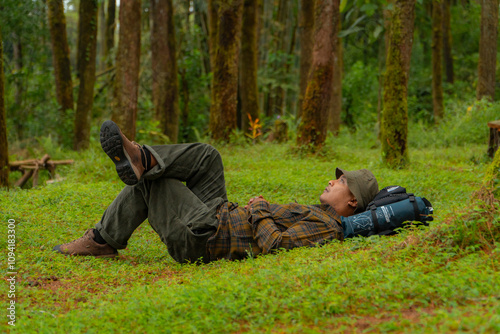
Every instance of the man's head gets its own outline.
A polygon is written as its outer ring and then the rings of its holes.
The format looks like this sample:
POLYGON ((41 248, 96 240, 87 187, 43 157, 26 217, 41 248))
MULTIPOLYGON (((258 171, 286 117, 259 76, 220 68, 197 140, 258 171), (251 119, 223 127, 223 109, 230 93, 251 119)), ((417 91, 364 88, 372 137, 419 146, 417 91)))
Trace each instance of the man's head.
POLYGON ((327 204, 333 207, 340 216, 349 216, 364 211, 367 205, 375 196, 378 192, 378 184, 374 175, 369 170, 364 169, 353 171, 347 171, 337 168, 336 173, 337 179, 329 181, 328 185, 320 196, 320 203, 327 204))

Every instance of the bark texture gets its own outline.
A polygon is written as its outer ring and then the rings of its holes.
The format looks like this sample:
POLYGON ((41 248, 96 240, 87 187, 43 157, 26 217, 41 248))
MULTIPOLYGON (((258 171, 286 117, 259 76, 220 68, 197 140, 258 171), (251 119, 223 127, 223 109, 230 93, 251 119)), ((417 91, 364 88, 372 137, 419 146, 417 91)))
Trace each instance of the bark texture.
POLYGON ((179 126, 179 101, 177 71, 175 32, 174 21, 174 10, 172 4, 172 0, 151 0, 152 22, 151 38, 153 81, 153 97, 155 112, 155 118, 159 121, 163 133, 169 137, 172 143, 176 143, 178 138, 179 126))
POLYGON ((300 35, 300 79, 299 105, 297 114, 297 118, 302 117, 302 106, 307 86, 309 73, 312 61, 312 53, 314 42, 314 9, 316 0, 301 0, 301 8, 299 21, 300 35))
POLYGON ((242 129, 246 132, 250 133, 248 115, 254 120, 258 118, 260 113, 258 97, 257 76, 257 61, 258 51, 257 47, 258 25, 258 0, 245 0, 244 3, 242 32, 241 42, 240 81, 240 95, 241 99, 242 129))
POLYGON ((310 75, 302 108, 303 112, 297 138, 297 143, 302 146, 308 145, 313 149, 320 149, 326 138, 327 131, 328 115, 332 93, 334 56, 333 52, 335 48, 334 23, 334 0, 317 0, 315 11, 315 26, 313 56, 311 67, 310 75))
POLYGON ((499 0, 482 0, 481 3, 482 7, 481 12, 481 29, 479 51, 478 74, 477 99, 479 100, 485 97, 492 101, 494 100, 495 90, 496 61, 497 55, 498 18, 499 4, 499 0))
POLYGON ((47 3, 49 24, 51 36, 51 42, 53 57, 53 63, 55 75, 56 91, 57 99, 62 111, 63 116, 66 116, 66 110, 74 108, 73 87, 70 65, 70 54, 67 37, 66 24, 63 1, 61 0, 48 0, 47 3))
POLYGON ((452 46, 451 23, 451 14, 450 12, 451 0, 442 0, 443 16, 443 61, 445 73, 445 78, 446 82, 450 83, 454 83, 454 72, 452 50, 452 46))
POLYGON ((386 64, 386 73, 384 81, 384 105, 381 120, 381 132, 382 156, 385 163, 394 168, 399 168, 404 166, 408 161, 407 137, 408 133, 407 96, 408 75, 413 37, 415 4, 415 0, 395 0, 391 24, 390 39, 389 47, 386 64))
POLYGON ((80 80, 75 120, 74 150, 80 150, 88 148, 90 139, 90 121, 94 98, 94 89, 96 65, 97 16, 98 1, 96 0, 80 1, 79 14, 79 24, 77 62, 78 75, 80 80))
POLYGON ((217 42, 215 46, 215 57, 212 86, 212 97, 211 101, 209 126, 212 138, 216 140, 220 140, 229 141, 229 137, 231 133, 237 127, 237 98, 238 76, 238 67, 240 43, 242 19, 243 0, 222 0, 218 2, 218 25, 217 42))
POLYGON ((208 42, 209 46, 209 50, 211 71, 214 72, 215 64, 215 60, 217 44, 218 28, 219 24, 218 11, 218 0, 208 0, 208 24, 209 38, 208 42))
POLYGON ((135 139, 136 129, 137 107, 139 78, 140 56, 141 16, 141 0, 121 0, 119 13, 120 23, 118 50, 116 58, 116 71, 115 84, 113 96, 113 107, 112 120, 115 121, 125 135, 131 140, 135 139))
POLYGON ((334 0, 333 14, 334 18, 334 45, 333 56, 334 54, 333 71, 332 98, 330 105, 331 105, 328 119, 328 131, 332 132, 335 136, 339 132, 341 121, 342 99, 342 76, 343 70, 342 42, 338 35, 341 30, 340 0, 334 0))
POLYGON ((3 53, 3 46, 1 30, 0 28, 0 187, 9 187, 8 180, 9 172, 8 149, 7 134, 6 123, 6 116, 4 96, 4 86, 3 53))
POLYGON ((441 0, 434 0, 432 10, 432 89, 433 105, 434 119, 436 123, 442 119, 444 115, 443 95, 442 76, 443 50, 443 33, 442 29, 443 25, 443 20, 441 0))
POLYGON ((111 67, 113 63, 111 55, 112 50, 114 47, 114 39, 115 29, 116 23, 115 25, 116 7, 116 0, 108 0, 107 12, 106 23, 106 35, 105 54, 107 61, 107 67, 111 67))

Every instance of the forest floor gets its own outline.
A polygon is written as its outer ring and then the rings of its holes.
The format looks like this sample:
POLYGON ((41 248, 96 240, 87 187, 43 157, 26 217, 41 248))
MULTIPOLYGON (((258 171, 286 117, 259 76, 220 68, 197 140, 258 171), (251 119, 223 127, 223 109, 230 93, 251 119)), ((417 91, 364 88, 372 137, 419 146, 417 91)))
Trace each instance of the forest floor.
MULTIPOLYGON (((15 219, 16 251, 16 318, 15 327, 9 326, 4 314, 0 330, 24 333, 346 333, 384 332, 407 333, 459 332, 500 333, 500 249, 497 235, 491 239, 475 236, 485 221, 498 225, 498 206, 492 208, 475 198, 489 161, 485 157, 486 145, 451 145, 440 147, 410 148, 411 164, 404 170, 390 170, 380 162, 380 149, 349 134, 329 140, 327 147, 317 156, 295 154, 291 144, 265 144, 219 147, 224 160, 229 200, 244 205, 251 196, 263 195, 269 202, 315 204, 337 166, 346 169, 370 168, 377 177, 380 188, 391 185, 400 185, 432 202, 435 210, 434 220, 428 228, 412 229, 390 237, 356 238, 315 248, 305 248, 239 261, 219 261, 202 265, 182 265, 175 263, 149 224, 141 224, 117 259, 101 259, 62 256, 53 252, 52 247, 79 237, 98 222, 103 212, 123 186, 115 173, 113 164, 94 142, 90 150, 68 157, 66 153, 55 148, 49 153, 54 158, 75 158, 75 165, 59 168, 65 180, 33 189, 1 191, 0 218, 4 224, 0 246, 4 271, 7 265, 7 247, 6 226, 9 219, 15 219)), ((7 301, 7 283, 2 288, 2 300, 7 301)))

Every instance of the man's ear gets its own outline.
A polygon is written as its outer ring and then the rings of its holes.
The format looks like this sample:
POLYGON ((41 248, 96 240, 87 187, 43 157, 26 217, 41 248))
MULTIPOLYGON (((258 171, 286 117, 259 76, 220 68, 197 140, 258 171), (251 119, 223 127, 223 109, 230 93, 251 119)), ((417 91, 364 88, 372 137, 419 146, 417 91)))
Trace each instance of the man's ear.
POLYGON ((357 200, 356 198, 352 198, 352 199, 348 201, 348 205, 354 209, 358 208, 357 207, 357 200))

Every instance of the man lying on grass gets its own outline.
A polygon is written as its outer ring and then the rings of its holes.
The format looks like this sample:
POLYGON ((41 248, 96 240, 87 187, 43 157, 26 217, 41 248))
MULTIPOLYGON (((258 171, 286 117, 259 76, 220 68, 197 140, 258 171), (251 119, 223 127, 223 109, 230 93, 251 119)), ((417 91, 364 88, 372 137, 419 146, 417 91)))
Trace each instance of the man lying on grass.
POLYGON ((302 205, 294 203, 283 205, 269 203, 261 196, 252 198, 244 208, 235 203, 228 202, 225 185, 223 165, 219 152, 210 145, 198 143, 154 146, 140 145, 127 139, 113 121, 105 121, 101 128, 100 137, 102 148, 115 164, 120 179, 127 185, 105 211, 99 223, 92 229, 87 230, 82 237, 69 243, 55 246, 54 250, 67 255, 83 255, 99 257, 113 257, 118 255, 117 249, 124 249, 133 232, 147 219, 152 227, 166 245, 169 253, 178 263, 200 261, 206 262, 222 259, 242 259, 250 255, 267 254, 275 250, 322 244, 331 240, 343 238, 340 216, 349 216, 362 211, 378 192, 378 184, 372 173, 367 170, 347 171, 336 168, 336 180, 331 180, 321 195, 319 205, 302 205))

